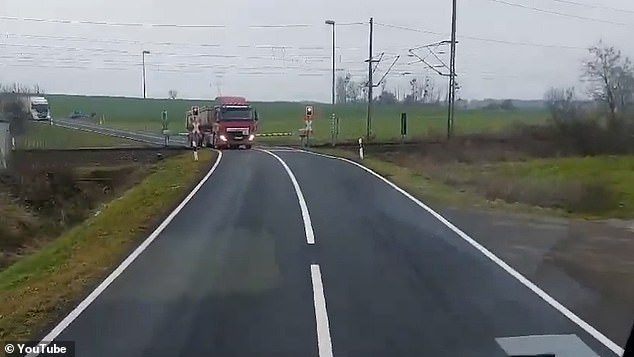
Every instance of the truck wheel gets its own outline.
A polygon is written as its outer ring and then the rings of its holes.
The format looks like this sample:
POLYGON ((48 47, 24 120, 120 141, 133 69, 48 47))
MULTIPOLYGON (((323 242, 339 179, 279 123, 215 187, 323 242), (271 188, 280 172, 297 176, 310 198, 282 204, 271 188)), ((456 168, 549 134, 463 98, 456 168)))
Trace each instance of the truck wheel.
POLYGON ((252 145, 246 145, 246 149, 251 149, 252 147, 252 145))

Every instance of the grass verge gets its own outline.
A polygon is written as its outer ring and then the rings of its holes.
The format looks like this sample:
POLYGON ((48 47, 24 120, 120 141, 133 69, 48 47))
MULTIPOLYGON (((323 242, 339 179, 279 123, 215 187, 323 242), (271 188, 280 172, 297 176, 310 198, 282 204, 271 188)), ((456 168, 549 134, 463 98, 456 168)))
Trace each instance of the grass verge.
POLYGON ((28 122, 26 129, 26 134, 16 139, 16 143, 17 149, 27 150, 30 149, 72 149, 86 147, 109 147, 132 146, 141 146, 142 144, 130 140, 83 131, 54 126, 49 125, 45 123, 38 123, 28 122))
POLYGON ((488 199, 468 188, 458 188, 448 184, 433 175, 399 163, 393 162, 371 155, 365 155, 364 160, 360 160, 357 153, 348 150, 338 149, 320 149, 315 151, 331 155, 347 158, 360 163, 378 173, 416 197, 433 206, 446 207, 450 206, 505 210, 509 212, 535 214, 548 213, 563 216, 569 215, 564 211, 556 209, 537 207, 521 203, 510 203, 500 199, 488 199))
POLYGON ((0 273, 0 340, 21 340, 32 338, 48 325, 60 317, 68 308, 85 294, 86 290, 105 277, 120 260, 157 222, 157 217, 164 217, 168 208, 173 207, 200 178, 215 158, 216 153, 206 150, 200 152, 200 161, 194 162, 188 153, 166 159, 155 166, 152 173, 140 183, 127 191, 121 197, 105 205, 100 212, 65 233, 41 250, 19 261, 0 273))
MULTIPOLYGON (((372 154, 366 155, 362 163, 380 173, 418 197, 434 204, 499 209, 521 213, 547 213, 551 215, 574 218, 595 219, 615 218, 630 219, 634 217, 634 187, 630 184, 634 179, 634 155, 553 158, 487 163, 436 163, 421 157, 404 154, 372 154)), ((334 149, 324 149, 319 151, 359 161, 358 154, 347 150, 334 149)))

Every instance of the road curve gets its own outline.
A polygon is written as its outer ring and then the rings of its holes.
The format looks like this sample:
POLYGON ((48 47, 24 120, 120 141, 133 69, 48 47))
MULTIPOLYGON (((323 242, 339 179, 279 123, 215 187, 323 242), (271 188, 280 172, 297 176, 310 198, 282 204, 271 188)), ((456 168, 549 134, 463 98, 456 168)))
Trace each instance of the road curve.
POLYGON ((315 356, 317 350, 310 275, 302 221, 295 194, 287 176, 275 159, 264 153, 256 151, 226 152, 213 175, 159 236, 57 339, 76 341, 77 356, 315 356))
MULTIPOLYGON (((291 150, 226 151, 215 172, 148 248, 55 339, 76 341, 77 356, 166 356, 185 355, 208 356, 509 356, 505 349, 522 348, 517 341, 496 339, 532 335, 558 335, 580 339, 570 352, 576 356, 616 356, 604 344, 562 314, 456 234, 448 226, 378 178, 349 163, 291 150), (310 242, 306 224, 310 224, 314 242, 310 242)), ((547 336, 539 345, 554 344, 551 336, 547 336)))

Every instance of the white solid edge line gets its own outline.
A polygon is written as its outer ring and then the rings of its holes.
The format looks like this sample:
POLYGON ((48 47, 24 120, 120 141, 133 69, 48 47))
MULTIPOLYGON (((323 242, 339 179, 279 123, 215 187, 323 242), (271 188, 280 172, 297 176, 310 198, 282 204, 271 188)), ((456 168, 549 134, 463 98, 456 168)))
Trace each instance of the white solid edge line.
POLYGON ((314 305, 315 309, 316 325, 319 357, 332 357, 333 355, 332 345, 330 333, 328 317, 321 273, 319 265, 313 264, 311 266, 311 277, 313 289, 314 305))
POLYGON ((492 261, 532 291, 546 302, 613 352, 619 356, 624 355, 624 349, 579 317, 540 288, 486 248, 461 230, 435 211, 407 192, 379 174, 361 164, 349 159, 305 150, 301 150, 301 152, 324 157, 343 161, 358 167, 377 177, 424 209, 492 261))
MULTIPOLYGON (((186 197, 169 215, 120 265, 96 288, 56 326, 41 340, 40 344, 48 345, 52 341, 62 332, 115 280, 159 235, 202 187, 214 172, 221 160, 222 156, 222 152, 218 151, 218 155, 216 161, 210 170, 186 197)), ((36 356, 39 354, 31 354, 28 356, 36 356)))
POLYGON ((314 233, 309 213, 306 202, 302 193, 301 189, 295 176, 291 170, 285 162, 279 156, 275 154, 270 151, 262 149, 255 149, 268 154, 274 157, 281 163, 292 182, 297 198, 299 202, 301 212, 304 225, 306 240, 308 244, 315 244, 315 240, 314 233))

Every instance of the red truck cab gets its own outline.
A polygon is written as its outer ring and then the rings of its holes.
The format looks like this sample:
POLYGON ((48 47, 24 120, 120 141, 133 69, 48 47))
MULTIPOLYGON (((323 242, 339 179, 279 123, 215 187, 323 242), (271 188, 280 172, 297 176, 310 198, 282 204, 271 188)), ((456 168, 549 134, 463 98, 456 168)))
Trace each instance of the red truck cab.
POLYGON ((250 150, 255 141, 257 130, 258 115, 256 110, 250 105, 244 97, 229 97, 225 96, 215 98, 215 104, 212 109, 212 131, 210 141, 213 147, 221 149, 226 149, 237 148, 243 146, 250 150))

